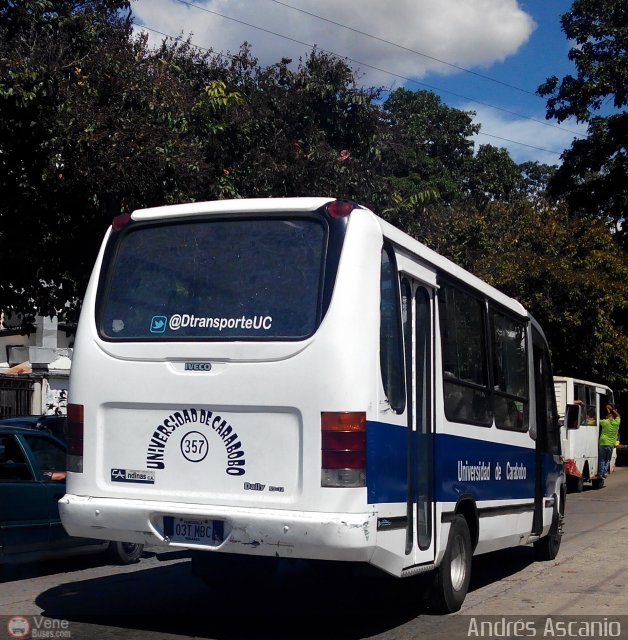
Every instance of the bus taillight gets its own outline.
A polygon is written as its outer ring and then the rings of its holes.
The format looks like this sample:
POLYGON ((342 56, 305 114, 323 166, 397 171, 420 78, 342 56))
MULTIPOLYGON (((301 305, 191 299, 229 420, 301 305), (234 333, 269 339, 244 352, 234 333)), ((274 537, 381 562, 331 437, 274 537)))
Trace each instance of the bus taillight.
POLYGON ((366 475, 366 414, 362 412, 321 412, 321 419, 321 487, 365 487, 366 475))
POLYGON ((112 223, 112 227, 113 231, 119 231, 129 224, 131 221, 131 214, 120 214, 113 219, 112 223))
POLYGON ((347 200, 336 200, 327 204, 326 209, 329 216, 335 219, 346 217, 357 207, 354 202, 347 200))
POLYGON ((84 427, 84 409, 83 405, 75 404, 67 404, 67 470, 72 472, 83 473, 84 427))

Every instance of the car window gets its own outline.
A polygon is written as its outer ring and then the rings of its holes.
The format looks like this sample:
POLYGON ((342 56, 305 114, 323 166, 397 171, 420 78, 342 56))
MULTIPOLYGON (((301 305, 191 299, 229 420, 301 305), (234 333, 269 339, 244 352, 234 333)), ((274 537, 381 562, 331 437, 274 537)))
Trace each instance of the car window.
POLYGON ((0 435, 0 482, 21 480, 30 481, 34 480, 32 471, 27 461, 25 454, 14 435, 0 435))
POLYGON ((57 480, 65 479, 66 461, 65 457, 66 453, 64 447, 50 438, 32 435, 25 435, 24 437, 29 446, 32 451, 42 473, 44 479, 57 480))

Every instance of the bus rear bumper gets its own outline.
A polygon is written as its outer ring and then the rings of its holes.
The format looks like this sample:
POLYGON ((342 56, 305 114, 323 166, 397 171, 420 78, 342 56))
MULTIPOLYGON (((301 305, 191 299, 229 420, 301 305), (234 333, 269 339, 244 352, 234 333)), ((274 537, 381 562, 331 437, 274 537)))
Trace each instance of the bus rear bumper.
POLYGON ((151 545, 273 557, 361 562, 371 562, 376 547, 377 531, 377 516, 376 512, 351 514, 311 512, 174 503, 159 503, 122 499, 86 497, 67 494, 59 502, 59 511, 64 528, 72 536, 140 543, 151 545), (213 526, 215 539, 192 540, 179 534, 177 523, 187 523, 213 526))

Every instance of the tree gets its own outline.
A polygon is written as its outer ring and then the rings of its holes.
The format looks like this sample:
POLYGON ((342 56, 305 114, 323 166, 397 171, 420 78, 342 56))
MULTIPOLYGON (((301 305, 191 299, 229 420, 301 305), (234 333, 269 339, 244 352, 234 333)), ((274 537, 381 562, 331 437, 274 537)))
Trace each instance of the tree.
POLYGON ((0 237, 0 298, 4 310, 75 317, 105 229, 115 215, 138 207, 173 202, 205 191, 211 198, 216 170, 205 153, 209 140, 220 132, 220 104, 234 95, 225 90, 221 96, 212 82, 209 62, 184 43, 165 45, 155 52, 148 49, 146 39, 133 36, 129 3, 125 0, 28 0, 18 3, 3 1, 0 7, 0 219, 3 231, 0 237), (177 66, 181 60, 190 61, 194 64, 177 66))
POLYGON ((577 76, 568 75, 559 82, 556 76, 550 77, 538 90, 539 94, 547 97, 547 117, 562 121, 573 116, 579 121, 589 123, 587 139, 576 140, 563 155, 563 163, 551 181, 551 192, 556 196, 564 197, 575 214, 582 212, 595 213, 614 230, 620 243, 625 247, 624 217, 628 204, 628 116, 626 110, 628 95, 628 6, 624 0, 575 0, 570 11, 561 17, 562 28, 567 37, 575 43, 569 53, 569 58, 575 63, 577 76), (609 102, 614 110, 608 115, 599 114, 609 102))
POLYGON ((606 382, 617 391, 628 389, 628 338, 622 324, 628 307, 628 264, 624 253, 617 250, 610 231, 594 216, 582 220, 578 227, 573 227, 567 207, 542 198, 534 200, 521 199, 514 203, 492 202, 481 210, 462 208, 454 210, 442 226, 434 228, 432 237, 426 238, 429 244, 478 276, 521 302, 541 324, 548 337, 552 353, 554 369, 559 374, 606 382))
POLYGON ((567 157, 560 170, 534 163, 516 166, 505 150, 483 145, 474 157, 471 137, 478 129, 470 113, 447 107, 431 92, 395 90, 382 105, 380 89, 359 87, 348 63, 316 50, 293 66, 288 59, 261 68, 246 42, 237 54, 229 57, 194 48, 189 41, 166 39, 157 48, 149 48, 145 37, 134 35, 129 3, 125 0, 0 0, 0 302, 4 311, 61 315, 75 320, 104 231, 115 215, 148 206, 231 197, 325 195, 356 199, 417 238, 524 302, 545 326, 559 371, 573 370, 604 380, 625 380, 627 357, 623 326, 626 306, 626 259, 599 218, 619 209, 619 201, 590 187, 591 210, 576 201, 577 187, 602 184, 620 153, 610 154, 620 135, 612 131, 615 121, 604 121, 609 143, 597 147, 584 140, 586 153, 567 157), (597 153, 609 154, 601 170, 583 169, 586 180, 578 173, 562 201, 552 202, 546 198, 546 186, 560 184, 560 173, 597 153))
POLYGON ((523 191, 526 196, 533 199, 539 196, 546 196, 548 192, 548 186, 557 169, 556 165, 549 165, 533 161, 528 161, 519 165, 519 169, 521 173, 523 191))
POLYGON ((353 71, 345 62, 315 50, 293 69, 288 58, 266 68, 260 67, 247 45, 232 60, 227 71, 230 81, 243 96, 243 105, 228 115, 227 135, 221 139, 222 154, 235 192, 242 197, 265 196, 326 195, 356 199, 371 203, 381 181, 377 169, 378 142, 382 129, 377 89, 362 89, 356 85, 353 71))
POLYGON ((523 179, 521 170, 512 159, 506 149, 499 149, 491 145, 481 145, 470 167, 469 184, 469 189, 474 202, 481 207, 485 206, 490 202, 498 201, 505 202, 509 201, 523 189, 523 179))
POLYGON ((473 157, 473 144, 470 137, 479 130, 479 126, 472 123, 472 113, 445 106, 437 95, 427 91, 411 91, 404 89, 394 90, 384 103, 384 113, 390 128, 390 139, 384 150, 384 168, 392 188, 402 196, 410 197, 417 193, 433 192, 438 194, 439 201, 447 205, 457 201, 469 191, 466 180, 473 157))

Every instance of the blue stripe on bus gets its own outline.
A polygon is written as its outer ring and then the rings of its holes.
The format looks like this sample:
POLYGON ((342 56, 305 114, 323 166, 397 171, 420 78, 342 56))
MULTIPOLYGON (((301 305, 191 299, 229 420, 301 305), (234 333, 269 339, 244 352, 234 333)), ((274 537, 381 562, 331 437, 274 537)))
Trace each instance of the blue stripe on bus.
MULTIPOLYGON (((530 447, 523 447, 445 434, 434 434, 434 499, 443 502, 456 502, 464 493, 473 496, 477 501, 488 500, 533 499, 535 482, 534 464, 535 460, 534 440, 530 439, 530 447)), ((402 426, 367 420, 367 493, 369 503, 405 502, 407 498, 407 430, 402 426)), ((548 475, 554 476, 561 471, 548 456, 544 456, 543 471, 546 496, 548 475)))
POLYGON ((368 504, 392 502, 405 502, 407 498, 407 429, 402 426, 372 421, 367 421, 366 466, 368 504))
POLYGON ((462 494, 472 494, 477 501, 486 500, 533 499, 535 486, 535 456, 534 441, 530 439, 531 448, 510 445, 444 434, 435 437, 436 476, 435 493, 435 500, 455 502, 462 494))

